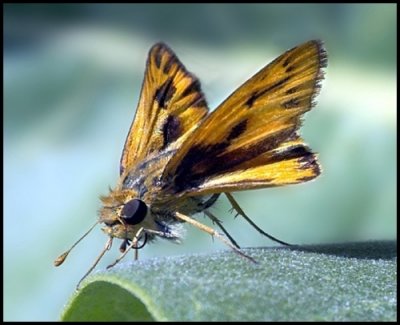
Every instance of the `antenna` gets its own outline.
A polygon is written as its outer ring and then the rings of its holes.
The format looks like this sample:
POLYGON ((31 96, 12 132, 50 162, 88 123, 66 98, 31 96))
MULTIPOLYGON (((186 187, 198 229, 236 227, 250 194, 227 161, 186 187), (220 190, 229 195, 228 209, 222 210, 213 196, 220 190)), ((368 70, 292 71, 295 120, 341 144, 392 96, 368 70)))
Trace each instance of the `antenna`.
POLYGON ((88 235, 91 231, 99 222, 100 221, 96 221, 96 222, 81 238, 73 244, 71 248, 65 252, 55 259, 54 264, 54 266, 58 267, 59 266, 64 262, 70 252, 82 239, 88 235))

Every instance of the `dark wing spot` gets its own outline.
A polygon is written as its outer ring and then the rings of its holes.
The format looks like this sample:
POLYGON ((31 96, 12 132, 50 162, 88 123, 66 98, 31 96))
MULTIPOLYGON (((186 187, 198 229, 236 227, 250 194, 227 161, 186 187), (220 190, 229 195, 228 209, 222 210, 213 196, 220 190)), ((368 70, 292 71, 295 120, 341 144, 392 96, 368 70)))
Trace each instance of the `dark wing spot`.
POLYGON ((200 92, 200 84, 199 80, 195 79, 182 93, 182 97, 185 97, 191 94, 196 92, 200 92))
POLYGON ((193 98, 187 106, 188 107, 207 107, 207 104, 204 98, 204 97, 203 93, 199 92, 198 92, 193 98))
POLYGON ((306 147, 303 145, 295 145, 295 146, 288 148, 282 152, 274 154, 268 162, 269 163, 273 163, 286 160, 297 158, 304 159, 308 159, 305 157, 313 156, 312 152, 306 147))
POLYGON ((162 128, 163 140, 163 145, 161 149, 163 149, 178 138, 181 134, 181 124, 178 117, 171 115, 169 115, 164 124, 162 128))
POLYGON ((286 68, 286 73, 288 73, 294 70, 294 67, 292 66, 290 66, 286 68))
POLYGON ((170 71, 173 64, 175 60, 174 61, 174 56, 171 55, 165 65, 163 69, 163 71, 165 74, 169 74, 170 71))
POLYGON ((305 155, 298 159, 298 162, 301 163, 300 169, 309 169, 311 168, 316 175, 319 175, 320 173, 320 168, 316 157, 313 153, 309 152, 309 153, 305 155))
POLYGON ((171 83, 168 88, 168 90, 165 97, 165 102, 169 102, 169 101, 174 95, 176 91, 176 88, 171 84, 173 83, 171 83))
POLYGON ((162 46, 160 45, 156 45, 155 50, 154 48, 155 52, 155 61, 157 68, 160 68, 161 64, 162 52, 162 46))
POLYGON ((290 76, 288 76, 278 81, 266 88, 260 91, 252 93, 252 95, 248 99, 245 104, 250 108, 252 107, 255 101, 256 100, 262 96, 284 85, 290 78, 290 76))
MULTIPOLYGON (((234 166, 257 157, 262 154, 278 147, 280 143, 289 139, 292 135, 294 131, 291 129, 287 130, 283 130, 275 135, 273 136, 269 136, 262 140, 256 143, 249 147, 240 149, 235 152, 231 153, 232 156, 225 156, 224 159, 230 164, 234 167, 234 166)), ((272 163, 278 161, 289 158, 288 157, 287 153, 283 154, 277 154, 270 158, 268 163, 272 163)))
POLYGON ((284 85, 290 78, 289 76, 278 81, 267 88, 260 92, 258 96, 261 96, 273 90, 274 90, 279 87, 284 85))
POLYGON ((197 163, 201 162, 206 155, 206 150, 202 146, 197 145, 190 148, 190 149, 183 158, 177 168, 176 172, 176 176, 174 180, 174 186, 176 193, 182 191, 186 188, 195 187, 193 176, 193 172, 194 167, 197 163))
POLYGON ((155 97, 160 107, 165 108, 166 104, 171 99, 174 94, 176 90, 176 89, 173 85, 172 78, 168 78, 164 83, 163 85, 162 85, 156 90, 155 97))
POLYGON ((207 107, 207 103, 205 99, 203 98, 202 98, 199 100, 194 101, 192 105, 190 106, 195 107, 201 108, 206 107, 207 107))
POLYGON ((229 146, 229 142, 225 140, 225 142, 213 145, 203 146, 198 145, 191 148, 190 149, 183 158, 176 171, 176 177, 174 183, 175 191, 179 192, 185 189, 194 188, 203 182, 205 177, 210 176, 220 170, 225 169, 224 163, 222 163, 218 160, 218 156, 229 146))
POLYGON ((246 106, 247 104, 248 108, 251 108, 253 105, 255 101, 258 97, 257 92, 254 92, 248 99, 245 104, 246 106))
POLYGON ((199 107, 204 108, 202 107, 207 107, 207 103, 204 97, 204 94, 202 93, 200 83, 198 79, 193 79, 191 83, 182 91, 181 98, 183 98, 188 96, 192 96, 194 97, 190 99, 192 100, 187 104, 187 107, 199 107))
POLYGON ((287 95, 292 94, 298 91, 298 87, 293 87, 289 89, 286 91, 286 93, 287 95))
MULTIPOLYGON (((250 147, 239 149, 229 153, 224 154, 225 149, 231 144, 228 139, 222 143, 206 146, 195 146, 190 149, 182 160, 176 171, 176 177, 174 181, 174 187, 177 192, 197 187, 203 183, 207 178, 227 172, 235 168, 242 163, 258 156, 263 153, 275 148, 282 142, 290 138, 295 131, 292 129, 284 130, 275 135, 267 138, 250 147)), ((300 148, 296 153, 296 149, 292 152, 272 157, 271 160, 275 160, 279 161, 287 158, 291 155, 298 158, 304 151, 300 148)), ((245 131, 244 125, 237 127, 235 133, 239 134, 239 130, 245 131)))
POLYGON ((246 130, 247 124, 247 120, 243 120, 234 126, 231 130, 227 138, 228 141, 230 141, 237 138, 238 137, 246 130))
POLYGON ((290 62, 290 57, 289 57, 287 58, 286 58, 282 65, 284 67, 286 67, 290 62))
POLYGON ((300 102, 298 98, 295 98, 291 99, 283 103, 283 106, 286 108, 295 108, 299 106, 300 104, 300 102))

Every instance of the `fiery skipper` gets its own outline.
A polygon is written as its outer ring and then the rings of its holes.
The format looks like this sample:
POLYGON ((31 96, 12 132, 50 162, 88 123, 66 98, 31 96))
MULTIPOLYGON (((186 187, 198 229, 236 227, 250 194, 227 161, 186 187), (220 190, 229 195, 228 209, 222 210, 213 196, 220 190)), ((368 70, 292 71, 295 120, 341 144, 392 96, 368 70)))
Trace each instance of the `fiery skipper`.
POLYGON ((208 210, 223 192, 235 210, 262 234, 282 244, 288 244, 267 234, 249 219, 232 196, 231 192, 306 182, 318 176, 321 171, 316 156, 298 135, 302 115, 314 106, 314 99, 319 90, 327 57, 321 41, 312 40, 287 51, 262 69, 234 92, 210 115, 198 79, 185 68, 171 49, 163 43, 155 44, 150 50, 137 111, 126 140, 120 163, 120 178, 115 188, 106 196, 100 197, 103 204, 96 224, 66 252, 55 260, 56 267, 62 264, 73 247, 99 223, 104 224, 103 230, 109 238, 103 251, 83 278, 91 272, 111 245, 114 238, 122 239, 120 250, 122 254, 110 267, 116 264, 132 249, 137 250, 158 237, 177 242, 181 239, 181 223, 186 222, 220 239, 241 256, 254 261, 251 257, 243 253, 238 245, 214 215, 208 210), (222 230, 223 234, 190 217, 202 211, 222 230))

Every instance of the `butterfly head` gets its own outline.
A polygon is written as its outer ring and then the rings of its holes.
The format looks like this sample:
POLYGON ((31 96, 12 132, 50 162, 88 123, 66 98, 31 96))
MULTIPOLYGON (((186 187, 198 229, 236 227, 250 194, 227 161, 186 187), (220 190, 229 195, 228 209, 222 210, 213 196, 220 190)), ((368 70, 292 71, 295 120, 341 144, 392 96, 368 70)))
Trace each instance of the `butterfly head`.
POLYGON ((101 197, 103 205, 99 212, 99 222, 104 224, 103 230, 108 236, 124 239, 132 239, 134 237, 141 227, 147 227, 151 219, 148 205, 143 201, 139 199, 137 193, 131 189, 126 191, 117 191, 111 192, 109 196, 101 197))

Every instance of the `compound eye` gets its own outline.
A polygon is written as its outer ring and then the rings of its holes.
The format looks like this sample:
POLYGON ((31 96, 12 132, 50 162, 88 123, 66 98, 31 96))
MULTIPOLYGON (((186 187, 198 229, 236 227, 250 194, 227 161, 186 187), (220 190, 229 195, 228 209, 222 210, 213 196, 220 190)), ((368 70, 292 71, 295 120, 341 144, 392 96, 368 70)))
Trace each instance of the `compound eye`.
POLYGON ((129 201, 124 205, 124 206, 121 213, 121 217, 125 220, 127 224, 134 225, 138 224, 143 221, 146 216, 147 212, 147 205, 142 201, 138 199, 133 199, 129 201))

